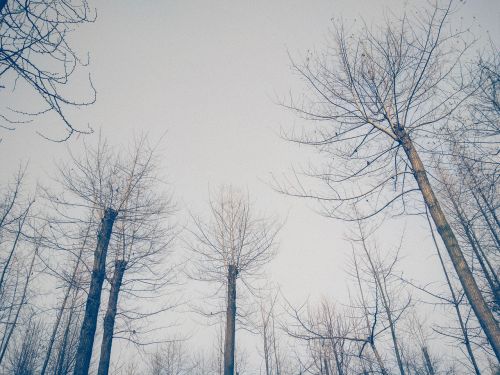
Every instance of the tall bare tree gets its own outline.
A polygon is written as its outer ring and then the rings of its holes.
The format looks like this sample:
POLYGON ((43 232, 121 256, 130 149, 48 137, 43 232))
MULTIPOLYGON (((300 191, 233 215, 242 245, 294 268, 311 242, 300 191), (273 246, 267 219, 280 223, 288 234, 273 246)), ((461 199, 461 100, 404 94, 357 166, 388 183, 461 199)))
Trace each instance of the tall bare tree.
POLYGON ((139 137, 129 150, 125 148, 118 151, 100 139, 98 145, 94 148, 86 146, 81 157, 70 154, 70 158, 59 166, 59 174, 58 181, 63 191, 55 193, 47 191, 48 197, 65 223, 69 225, 87 227, 89 215, 96 234, 95 248, 86 304, 75 363, 74 374, 88 374, 94 341, 103 285, 106 275, 106 264, 109 246, 115 223, 132 218, 147 217, 146 209, 151 196, 148 192, 141 197, 141 192, 147 192, 148 186, 157 179, 153 171, 157 161, 145 137, 139 137), (140 195, 144 205, 136 206, 129 204, 140 195))
MULTIPOLYGON (((163 192, 156 179, 157 170, 151 167, 148 172, 143 175, 140 189, 137 187, 135 194, 131 196, 123 210, 123 214, 116 224, 116 232, 111 245, 111 250, 114 255, 113 267, 107 308, 104 318, 103 334, 97 375, 107 375, 110 367, 111 351, 115 328, 117 314, 128 317, 129 325, 135 320, 145 319, 169 309, 175 305, 174 298, 169 298, 170 304, 151 311, 131 311, 119 306, 118 297, 126 292, 135 305, 138 300, 145 299, 151 303, 155 296, 160 296, 165 287, 174 283, 176 275, 176 265, 170 261, 171 243, 177 233, 172 223, 174 208, 171 195, 163 192)), ((134 329, 128 329, 135 332, 130 340, 137 343, 138 332, 134 329)), ((121 330, 120 335, 124 336, 126 332, 121 330)), ((138 149, 137 153, 144 152, 138 149)), ((148 330, 151 336, 152 329, 148 330)))
POLYGON ((218 194, 210 199, 210 218, 206 221, 193 216, 194 228, 191 232, 194 238, 190 245, 190 249, 195 256, 193 268, 191 276, 200 280, 217 283, 225 288, 226 296, 224 356, 224 375, 233 375, 235 370, 235 344, 237 309, 237 280, 241 280, 242 284, 247 288, 252 288, 251 280, 262 273, 263 266, 271 260, 275 254, 276 240, 278 229, 277 225, 267 220, 255 217, 251 209, 249 198, 231 187, 224 187, 219 190, 218 194))
POLYGON ((336 25, 332 44, 322 56, 309 55, 304 64, 294 64, 294 68, 305 81, 311 93, 298 104, 292 100, 287 106, 307 119, 315 120, 315 131, 288 136, 293 141, 312 146, 328 157, 327 168, 322 171, 309 171, 309 175, 323 181, 327 189, 325 193, 309 190, 299 181, 294 188, 277 187, 293 195, 314 198, 324 204, 326 215, 353 221, 352 206, 362 207, 368 218, 390 208, 394 214, 416 213, 409 201, 410 196, 417 197, 426 205, 474 312, 499 361, 500 359, 500 328, 479 287, 434 189, 433 176, 433 156, 439 154, 448 130, 445 125, 478 88, 470 82, 474 79, 463 74, 464 59, 473 39, 463 30, 450 28, 450 17, 453 12, 453 0, 443 5, 439 4, 405 15, 400 20, 392 16, 383 27, 375 29, 365 26, 352 32, 341 25, 336 25))

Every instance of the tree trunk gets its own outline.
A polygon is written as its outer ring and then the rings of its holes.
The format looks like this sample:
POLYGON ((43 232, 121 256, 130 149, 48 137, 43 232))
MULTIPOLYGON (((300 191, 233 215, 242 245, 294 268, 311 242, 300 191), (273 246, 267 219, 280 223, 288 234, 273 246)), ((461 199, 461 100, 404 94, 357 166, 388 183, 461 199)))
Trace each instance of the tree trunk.
POLYGON ((327 357, 325 357, 327 356, 323 357, 324 367, 325 371, 325 375, 330 375, 330 373, 328 363, 327 357))
POLYGON ((390 303, 386 295, 385 290, 385 280, 383 286, 378 274, 371 261, 371 258, 369 258, 377 283, 379 287, 382 299, 382 303, 386 313, 388 321, 395 354, 398 365, 399 370, 401 375, 405 375, 405 372, 403 362, 400 351, 397 337, 395 324, 390 307, 390 303))
POLYGON ((483 217, 498 248, 500 248, 500 240, 496 232, 495 228, 492 224, 487 214, 481 204, 478 198, 474 192, 475 191, 471 191, 473 197, 483 217))
POLYGON ((117 312, 117 303, 123 277, 127 263, 125 260, 116 260, 115 265, 114 274, 111 283, 111 287, 106 314, 104 320, 103 334, 98 372, 98 375, 107 375, 109 370, 111 354, 113 335, 116 314, 117 312))
POLYGON ((422 348, 423 358, 424 356, 425 365, 428 375, 435 375, 435 372, 433 367, 432 362, 429 355, 427 347, 423 346, 422 348))
POLYGON ((229 265, 228 268, 227 283, 228 281, 227 298, 226 323, 224 355, 224 375, 234 375, 235 334, 236 312, 236 282, 238 271, 234 265, 229 265))
POLYGON ((269 363, 269 356, 270 358, 269 351, 269 346, 267 334, 267 322, 264 322, 263 329, 263 341, 264 359, 266 374, 267 375, 271 375, 269 363))
POLYGON ((386 369, 383 361, 377 349, 373 340, 373 337, 371 337, 370 340, 370 346, 374 354, 378 365, 382 374, 384 375, 388 375, 388 373, 386 369))
POLYGON ((404 132, 400 137, 403 148, 411 164, 414 176, 437 229, 447 250, 461 283, 465 293, 486 336, 495 353, 496 357, 500 362, 500 330, 496 321, 491 311, 487 305, 479 289, 471 271, 466 261, 456 238, 441 208, 428 179, 425 169, 416 149, 409 136, 404 132))
POLYGON ((94 340, 99 309, 103 282, 105 277, 105 267, 107 251, 112 231, 112 228, 118 212, 108 207, 104 212, 99 229, 96 249, 94 255, 94 261, 91 278, 90 287, 87 299, 84 317, 80 333, 80 337, 76 357, 76 361, 74 371, 74 375, 88 375, 89 368, 94 340))
POLYGON ((462 316, 459 305, 460 303, 456 295, 450 280, 440 249, 438 245, 430 219, 426 211, 427 220, 430 228, 431 234, 438 256, 448 286, 452 297, 453 304, 462 333, 463 337, 463 342, 466 347, 467 352, 470 360, 474 368, 476 375, 481 375, 481 374, 474 355, 469 338, 469 336, 464 322, 462 316))
POLYGON ((25 306, 27 293, 28 288, 33 271, 35 260, 38 254, 38 246, 34 252, 27 274, 21 297, 21 299, 17 308, 16 314, 13 322, 8 322, 10 326, 10 329, 5 339, 4 345, 1 350, 0 357, 0 362, 1 364, 7 351, 8 346, 11 338, 14 331, 17 326, 17 322, 22 309, 25 306))
POLYGON ((18 243, 25 221, 27 217, 27 211, 26 213, 21 220, 20 218, 19 220, 18 227, 16 234, 16 236, 10 251, 9 255, 6 260, 0 278, 0 290, 2 289, 3 283, 7 274, 8 268, 9 267, 11 262, 18 243))

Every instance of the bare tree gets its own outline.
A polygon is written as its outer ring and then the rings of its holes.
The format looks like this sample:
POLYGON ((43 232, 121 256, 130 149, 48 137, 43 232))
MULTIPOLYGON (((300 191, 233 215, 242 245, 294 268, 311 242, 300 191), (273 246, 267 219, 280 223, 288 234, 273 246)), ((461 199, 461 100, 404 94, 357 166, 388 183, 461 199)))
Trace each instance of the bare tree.
MULTIPOLYGON (((65 287, 65 291, 57 311, 55 320, 50 337, 48 341, 44 359, 42 367, 40 371, 40 375, 45 375, 52 357, 52 352, 57 339, 60 327, 64 322, 64 314, 69 315, 65 318, 67 320, 62 339, 62 346, 65 347, 68 338, 66 336, 70 334, 71 323, 75 318, 72 314, 76 315, 75 306, 79 294, 83 288, 82 281, 78 279, 86 272, 82 268, 84 253, 91 240, 90 233, 92 226, 90 222, 87 228, 83 228, 84 233, 82 237, 81 242, 76 245, 80 248, 76 252, 74 261, 72 265, 72 269, 68 275, 64 271, 58 277, 58 281, 61 281, 65 287)), ((66 355, 62 355, 62 358, 58 359, 57 364, 53 366, 56 368, 55 373, 65 360, 66 355)), ((69 263, 65 263, 62 268, 67 268, 69 263)), ((64 348, 62 351, 66 351, 64 348)))
POLYGON ((156 178, 154 171, 156 160, 146 138, 142 137, 137 139, 129 150, 123 149, 119 152, 109 146, 105 141, 100 140, 96 148, 86 146, 81 157, 70 154, 69 161, 60 165, 58 181, 63 190, 56 194, 47 190, 47 196, 65 225, 87 228, 89 215, 96 234, 95 248, 90 281, 74 369, 74 374, 87 374, 89 370, 103 286, 106 275, 106 263, 108 251, 115 223, 141 217, 147 219, 147 215, 152 213, 148 204, 151 196, 148 192, 148 187, 156 178), (130 202, 135 200, 145 205, 134 206, 130 202), (137 200, 138 195, 142 200, 137 200))
POLYGON ((261 340, 261 344, 260 353, 262 357, 264 370, 265 375, 282 375, 293 374, 295 370, 290 353, 290 348, 282 333, 286 333, 280 328, 287 323, 282 321, 278 303, 280 291, 273 286, 259 292, 260 297, 259 308, 255 325, 261 340))
MULTIPOLYGON (((32 279, 35 263, 38 251, 38 247, 36 247, 33 253, 28 267, 25 272, 22 288, 19 297, 14 292, 14 297, 17 297, 16 304, 13 303, 8 315, 8 319, 5 323, 6 327, 2 340, 2 344, 0 348, 0 364, 1 364, 6 354, 12 337, 16 328, 17 328, 23 309, 26 305, 28 296, 30 283, 32 279)), ((16 281, 16 290, 19 284, 18 285, 18 278, 16 281)))
POLYGON ((67 108, 89 105, 95 101, 95 91, 89 79, 89 85, 92 92, 91 99, 84 101, 77 101, 67 96, 63 89, 79 66, 86 65, 69 44, 69 35, 76 25, 92 22, 95 18, 86 0, 77 1, 55 0, 41 2, 32 0, 25 1, 17 0, 1 0, 0 5, 0 89, 10 93, 20 85, 19 80, 27 85, 40 100, 41 106, 35 109, 15 109, 9 115, 3 107, 0 113, 0 127, 13 130, 17 124, 29 121, 30 117, 51 112, 56 114, 64 124, 68 133, 61 140, 69 138, 73 132, 83 132, 73 125, 67 114, 67 108))
POLYGON ((315 132, 288 137, 294 141, 314 147, 329 157, 326 171, 310 171, 309 175, 325 183, 327 193, 311 192, 299 182, 293 188, 277 187, 289 194, 316 199, 324 204, 326 215, 353 221, 350 211, 356 205, 363 212, 370 209, 369 217, 390 208, 394 214, 416 211, 408 203, 409 196, 418 196, 426 205, 474 312, 499 361, 500 359, 500 329, 473 275, 453 230, 435 192, 432 181, 433 161, 432 156, 441 151, 439 141, 448 129, 444 126, 477 89, 461 71, 465 54, 471 44, 466 31, 450 29, 449 19, 453 11, 453 2, 449 1, 444 7, 439 4, 410 15, 406 14, 400 19, 389 18, 384 28, 373 30, 364 25, 354 33, 348 32, 343 25, 336 26, 333 45, 320 57, 308 56, 305 63, 293 66, 311 90, 311 97, 305 97, 302 105, 292 102, 286 106, 317 123, 315 132))
POLYGON ((192 374, 195 368, 203 365, 203 361, 193 364, 193 360, 186 350, 184 341, 173 340, 158 347, 154 353, 150 355, 148 362, 148 375, 183 375, 192 374))
MULTIPOLYGON (((143 180, 149 180, 147 184, 143 181, 141 190, 137 190, 134 196, 129 199, 123 215, 117 223, 115 237, 111 247, 114 257, 113 275, 110 280, 110 288, 107 309, 104 318, 103 334, 98 371, 98 375, 107 375, 109 370, 116 317, 120 316, 130 322, 147 318, 171 308, 177 304, 172 297, 168 305, 152 311, 133 311, 125 309, 124 304, 120 307, 118 300, 119 295, 126 293, 125 297, 132 298, 134 303, 141 299, 145 299, 151 302, 155 295, 159 296, 165 287, 174 283, 176 275, 176 265, 172 263, 168 264, 166 255, 170 255, 170 245, 176 234, 175 228, 171 222, 171 217, 174 211, 171 195, 161 193, 154 178, 156 174, 153 168, 143 176, 143 180)), ((138 333, 136 329, 127 329, 133 332, 133 336, 128 339, 138 344, 138 333)), ((126 331, 122 329, 119 336, 124 337, 126 331)), ((149 334, 154 330, 148 329, 149 334)))
MULTIPOLYGON (((391 291, 391 286, 394 282, 394 275, 393 270, 398 260, 397 254, 391 261, 385 261, 379 257, 379 253, 372 251, 369 247, 368 242, 371 234, 358 220, 358 235, 350 240, 354 242, 361 248, 363 255, 363 259, 366 265, 366 273, 369 274, 373 281, 376 294, 380 301, 380 305, 383 310, 391 336, 394 353, 400 374, 404 375, 405 371, 396 326, 397 322, 411 303, 411 297, 408 297, 406 301, 400 306, 396 306, 396 301, 392 297, 395 293, 391 291)), ((401 289, 397 294, 401 295, 401 289)))
POLYGON ((207 222, 193 216, 194 228, 191 232, 194 238, 190 245, 190 249, 196 257, 193 261, 194 270, 190 273, 192 277, 204 281, 213 282, 225 287, 226 319, 224 351, 224 375, 233 375, 235 370, 235 335, 237 312, 237 279, 247 288, 252 288, 251 280, 261 274, 263 266, 271 260, 275 253, 276 239, 278 228, 275 223, 262 219, 253 217, 248 197, 230 187, 225 187, 220 189, 216 197, 210 199, 210 218, 207 222))

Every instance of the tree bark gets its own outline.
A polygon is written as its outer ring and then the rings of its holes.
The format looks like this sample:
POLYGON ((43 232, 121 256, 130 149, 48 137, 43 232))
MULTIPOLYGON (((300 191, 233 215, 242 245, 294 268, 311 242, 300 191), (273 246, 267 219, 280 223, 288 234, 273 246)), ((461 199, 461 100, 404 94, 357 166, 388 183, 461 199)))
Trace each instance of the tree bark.
POLYGON ((236 282, 238 271, 234 265, 229 265, 228 268, 227 283, 228 281, 227 294, 226 326, 225 336, 224 359, 224 375, 234 375, 235 334, 236 312, 236 282))
POLYGON ((94 261, 89 291, 87 299, 84 317, 80 333, 80 337, 76 357, 76 361, 74 371, 74 375, 88 375, 89 368, 94 340, 103 282, 105 277, 105 267, 107 252, 113 225, 117 215, 115 210, 109 208, 104 211, 99 230, 96 249, 94 255, 94 261))
POLYGON ((117 307, 118 298, 124 274, 126 269, 127 263, 125 260, 117 260, 115 263, 114 274, 111 283, 111 287, 106 314, 104 319, 102 343, 98 371, 98 375, 107 375, 109 370, 111 354, 113 336, 117 307))
POLYGON ((410 137, 400 129, 400 141, 405 152, 412 167, 414 176, 430 214, 446 248, 470 304, 473 309, 478 320, 498 360, 500 361, 500 329, 479 288, 467 263, 453 231, 446 218, 441 208, 428 179, 426 171, 417 151, 410 137))

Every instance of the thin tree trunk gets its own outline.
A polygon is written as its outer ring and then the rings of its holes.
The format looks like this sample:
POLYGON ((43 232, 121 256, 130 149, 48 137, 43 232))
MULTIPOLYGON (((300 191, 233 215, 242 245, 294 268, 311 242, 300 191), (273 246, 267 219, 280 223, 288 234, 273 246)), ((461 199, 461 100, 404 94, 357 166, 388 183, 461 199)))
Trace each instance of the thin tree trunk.
POLYGON ((234 375, 234 365, 235 343, 235 334, 236 312, 236 282, 238 271, 234 265, 229 265, 228 268, 227 283, 228 281, 227 298, 226 323, 224 355, 224 375, 234 375))
POLYGON ((23 217, 19 219, 18 227, 15 239, 12 246, 11 250, 4 265, 1 276, 0 277, 0 290, 1 290, 9 267, 13 257, 16 248, 21 234, 24 226, 25 221, 27 217, 28 212, 27 211, 23 217))
POLYGON ((425 365, 428 375, 435 375, 435 372, 428 352, 427 347, 423 346, 422 349, 425 365))
POLYGON ((337 370, 337 375, 344 375, 344 371, 343 370, 341 361, 339 358, 339 354, 337 349, 337 345, 331 339, 332 343, 332 349, 334 357, 337 370))
POLYGON ((491 263, 483 249, 481 244, 474 231, 471 227, 470 233, 476 245, 476 247, 484 260, 486 265, 488 266, 489 271, 493 278, 496 284, 496 285, 500 286, 500 282, 498 278, 497 272, 493 267, 491 263))
POLYGON ((497 234, 495 229, 491 223, 486 212, 484 210, 479 201, 479 200, 474 192, 473 191, 471 192, 484 219, 492 236, 495 241, 498 248, 500 248, 500 240, 497 234))
POLYGON ((109 208, 104 211, 99 230, 96 249, 94 255, 94 261, 89 291, 87 299, 84 317, 81 329, 79 342, 76 357, 76 362, 74 370, 74 375, 88 375, 94 340, 103 282, 105 277, 105 267, 107 252, 113 225, 117 215, 115 210, 109 208))
POLYGON ((398 365, 399 370, 401 375, 405 375, 404 365, 402 360, 396 333, 395 323, 392 317, 392 311, 391 313, 389 298, 386 292, 385 281, 383 285, 380 279, 379 270, 375 266, 366 245, 364 235, 362 235, 362 245, 370 265, 375 281, 378 286, 382 300, 382 304, 386 313, 388 321, 395 354, 398 365))
MULTIPOLYGON (((364 294, 358 269, 357 260, 354 254, 354 262, 356 274, 356 278, 360 292, 363 305, 363 308, 365 316, 366 327, 369 333, 369 343, 372 350, 375 356, 381 372, 384 375, 389 375, 385 367, 382 359, 377 349, 375 344, 375 340, 368 317, 369 315, 368 309, 366 305, 364 294)), ((377 318, 375 314, 375 322, 377 318)), ((378 312, 378 306, 377 309, 378 312)))
POLYGON ((271 320, 272 326, 272 339, 274 356, 276 375, 280 375, 281 373, 281 364, 278 355, 279 355, 278 348, 276 344, 276 335, 275 322, 274 315, 272 315, 272 322, 271 320))
POLYGON ((472 249, 475 254, 480 266, 483 273, 493 294, 494 298, 494 302, 497 307, 500 302, 500 289, 497 277, 493 272, 491 276, 489 270, 486 266, 485 261, 487 261, 484 256, 484 252, 478 249, 479 243, 475 241, 474 237, 472 236, 470 228, 461 219, 461 223, 463 227, 468 240, 469 240, 472 249), (493 276, 495 279, 491 278, 493 274, 493 276))
POLYGON ((6 353, 7 349, 9 343, 13 333, 17 325, 17 322, 21 311, 26 301, 26 296, 35 261, 36 257, 38 253, 38 246, 34 253, 31 261, 30 266, 27 272, 26 280, 24 285, 20 303, 19 304, 14 320, 11 324, 11 326, 0 355, 0 364, 2 361, 6 353))
MULTIPOLYGON (((5 329, 3 333, 1 342, 0 343, 0 352, 2 351, 7 337, 8 330, 12 316, 14 312, 15 303, 17 295, 17 293, 19 285, 19 271, 16 272, 16 277, 10 304, 8 308, 7 318, 4 317, 3 320, 4 322, 1 324, 5 324, 5 329)), ((0 296, 1 297, 3 298, 3 296, 0 296)))
MULTIPOLYGON (((373 269, 375 277, 379 286, 380 292, 385 310, 389 324, 389 326, 394 347, 394 351, 396 356, 396 358, 401 375, 405 375, 405 372, 403 362, 399 348, 398 340, 397 339, 395 323, 392 316, 392 312, 390 309, 389 302, 385 293, 385 285, 382 285, 377 270, 373 269)), ((371 258, 370 261, 371 264, 371 258)))
MULTIPOLYGON (((10 333, 9 327, 11 324, 11 319, 14 313, 14 309, 16 305, 16 301, 18 289, 19 285, 20 287, 19 275, 19 271, 17 271, 16 274, 16 279, 12 296, 11 302, 8 308, 7 318, 4 318, 5 329, 3 333, 1 342, 0 343, 0 352, 2 352, 5 345, 8 337, 10 338, 9 331, 10 333)), ((0 358, 0 362, 1 364, 1 360, 0 358)))
POLYGON ((462 159, 464 165, 465 165, 474 185, 470 191, 477 190, 479 194, 489 211, 493 217, 498 228, 500 228, 500 221, 496 214, 495 209, 490 203, 485 195, 481 186, 478 182, 472 168, 468 162, 465 158, 462 159))
POLYGON ((63 336, 63 339, 59 351, 55 368, 54 375, 66 375, 69 371, 69 361, 66 361, 67 356, 66 352, 67 352, 68 339, 70 333, 73 316, 73 309, 75 308, 76 296, 75 294, 70 309, 70 313, 68 317, 63 336))
POLYGON ((64 332, 61 345, 59 347, 58 353, 53 375, 68 375, 71 370, 72 363, 76 354, 71 344, 75 338, 76 333, 78 333, 71 329, 78 324, 74 322, 75 318, 78 321, 79 314, 81 313, 79 305, 77 307, 79 290, 75 290, 72 297, 67 320, 64 328, 64 332), (69 337, 71 333, 72 337, 69 337))
POLYGON ((125 260, 117 260, 115 263, 114 274, 111 283, 111 287, 106 314, 104 319, 102 343, 98 371, 98 375, 107 375, 109 370, 112 346, 113 334, 117 309, 117 304, 120 290, 127 263, 125 260))
POLYGON ((495 353, 496 357, 500 362, 500 330, 497 323, 482 294, 465 259, 461 249, 451 227, 446 218, 433 191, 423 164, 409 136, 403 133, 400 139, 404 150, 411 164, 414 176, 437 229, 447 250, 462 285, 465 293, 486 336, 495 353))
POLYGON ((378 366, 379 365, 381 373, 384 375, 388 375, 388 373, 386 369, 385 368, 384 363, 380 355, 372 338, 371 337, 370 346, 376 358, 377 362, 378 366))
POLYGON ((269 360, 269 346, 267 336, 267 326, 268 322, 264 322, 263 329, 263 343, 264 357, 265 365, 266 375, 271 375, 270 371, 269 360))
POLYGON ((330 373, 328 363, 327 357, 325 357, 327 356, 323 357, 324 367, 325 371, 325 375, 330 375, 330 373))

